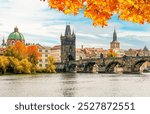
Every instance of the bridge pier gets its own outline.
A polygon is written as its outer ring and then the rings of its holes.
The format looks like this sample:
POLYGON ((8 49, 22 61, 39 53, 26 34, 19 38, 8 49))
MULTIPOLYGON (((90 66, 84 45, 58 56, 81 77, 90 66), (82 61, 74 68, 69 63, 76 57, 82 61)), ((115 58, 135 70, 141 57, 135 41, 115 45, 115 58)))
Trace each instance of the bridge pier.
POLYGON ((114 73, 123 73, 124 71, 123 67, 115 67, 114 69, 114 73))
POLYGON ((123 68, 123 73, 131 73, 132 72, 132 68, 128 66, 127 66, 123 68))

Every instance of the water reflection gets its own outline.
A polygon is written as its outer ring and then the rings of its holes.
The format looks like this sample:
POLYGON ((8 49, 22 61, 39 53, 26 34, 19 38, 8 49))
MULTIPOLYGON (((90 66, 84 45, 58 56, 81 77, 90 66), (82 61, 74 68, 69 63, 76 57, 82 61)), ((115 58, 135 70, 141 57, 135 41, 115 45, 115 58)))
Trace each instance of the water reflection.
POLYGON ((145 97, 150 96, 150 76, 137 75, 129 74, 130 75, 124 74, 83 74, 68 73, 66 74, 46 74, 28 75, 24 75, 4 76, 0 76, 0 96, 9 96, 14 97, 12 96, 19 97, 33 97, 31 96, 38 97, 77 97, 81 97, 85 96, 90 97, 129 97, 133 96, 134 97, 145 97))
POLYGON ((77 87, 76 86, 77 82, 76 78, 77 78, 76 74, 72 73, 67 73, 69 74, 62 74, 61 81, 62 79, 61 84, 61 91, 64 97, 74 97, 76 93, 77 87))
POLYGON ((110 86, 109 91, 111 91, 111 94, 114 96, 116 96, 120 91, 118 87, 120 84, 118 83, 120 83, 118 78, 116 77, 112 78, 110 78, 109 82, 110 80, 109 86, 109 88, 110 86))

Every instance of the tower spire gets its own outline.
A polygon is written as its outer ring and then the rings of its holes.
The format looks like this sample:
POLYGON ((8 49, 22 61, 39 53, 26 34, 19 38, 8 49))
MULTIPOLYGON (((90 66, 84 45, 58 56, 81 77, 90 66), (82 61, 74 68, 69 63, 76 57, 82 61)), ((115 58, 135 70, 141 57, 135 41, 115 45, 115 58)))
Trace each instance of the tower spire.
POLYGON ((143 49, 143 51, 149 51, 146 45, 145 46, 143 49))
POLYGON ((73 29, 72 33, 73 37, 75 35, 74 31, 73 29))
POLYGON ((114 29, 113 38, 113 42, 117 41, 117 35, 115 27, 114 29))
POLYGON ((70 25, 66 25, 65 36, 71 35, 71 32, 70 25))
POLYGON ((5 41, 4 36, 3 37, 2 44, 4 47, 5 41))
POLYGON ((4 47, 6 46, 5 40, 3 35, 2 45, 1 43, 2 47, 4 47))

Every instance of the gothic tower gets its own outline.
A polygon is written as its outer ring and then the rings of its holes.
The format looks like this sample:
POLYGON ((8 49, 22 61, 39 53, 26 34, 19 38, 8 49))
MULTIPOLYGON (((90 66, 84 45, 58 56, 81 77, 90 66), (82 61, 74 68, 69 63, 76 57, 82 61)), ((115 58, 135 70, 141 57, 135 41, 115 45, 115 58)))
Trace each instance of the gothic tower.
POLYGON ((114 28, 113 39, 113 40, 110 44, 110 49, 120 49, 120 44, 117 39, 117 34, 115 29, 114 28))
POLYGON ((6 45, 4 37, 3 38, 1 46, 4 48, 6 47, 6 45))
POLYGON ((62 34, 60 38, 61 42, 61 62, 63 62, 63 63, 67 61, 75 60, 76 58, 76 36, 74 32, 71 33, 71 30, 70 25, 66 25, 65 35, 63 37, 62 34))

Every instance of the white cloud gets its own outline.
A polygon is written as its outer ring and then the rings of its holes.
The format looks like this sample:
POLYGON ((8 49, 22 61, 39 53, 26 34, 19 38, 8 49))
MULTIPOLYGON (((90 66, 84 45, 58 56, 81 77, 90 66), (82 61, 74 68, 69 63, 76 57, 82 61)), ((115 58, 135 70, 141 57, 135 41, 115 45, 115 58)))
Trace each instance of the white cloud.
MULTIPOLYGON (((10 32, 13 32, 14 26, 18 26, 21 33, 23 33, 27 42, 37 43, 41 43, 43 45, 47 45, 51 46, 52 45, 59 44, 60 42, 60 33, 64 34, 66 21, 67 22, 71 22, 71 27, 75 32, 77 36, 77 46, 80 47, 81 45, 85 45, 87 47, 96 47, 109 48, 109 44, 112 40, 112 38, 114 27, 116 28, 118 35, 119 41, 121 41, 122 48, 136 47, 138 46, 142 48, 145 44, 146 45, 150 46, 149 43, 150 34, 149 31, 137 31, 127 30, 121 29, 125 26, 127 27, 129 26, 130 28, 130 25, 125 25, 121 23, 116 21, 117 22, 109 22, 109 26, 104 28, 97 27, 93 27, 91 21, 88 20, 90 19, 85 18, 84 19, 82 15, 75 16, 77 17, 66 16, 62 13, 59 12, 55 10, 50 10, 48 7, 47 2, 42 2, 39 0, 0 0, 1 5, 0 6, 0 39, 2 39, 3 35, 7 38, 10 32), (141 42, 141 45, 137 45, 137 43, 140 44, 141 42)), ((150 30, 150 28, 148 25, 147 30, 150 30)))
POLYGON ((80 37, 81 36, 82 38, 82 36, 94 39, 100 38, 92 34, 89 34, 85 33, 87 34, 80 33, 75 34, 80 37))

